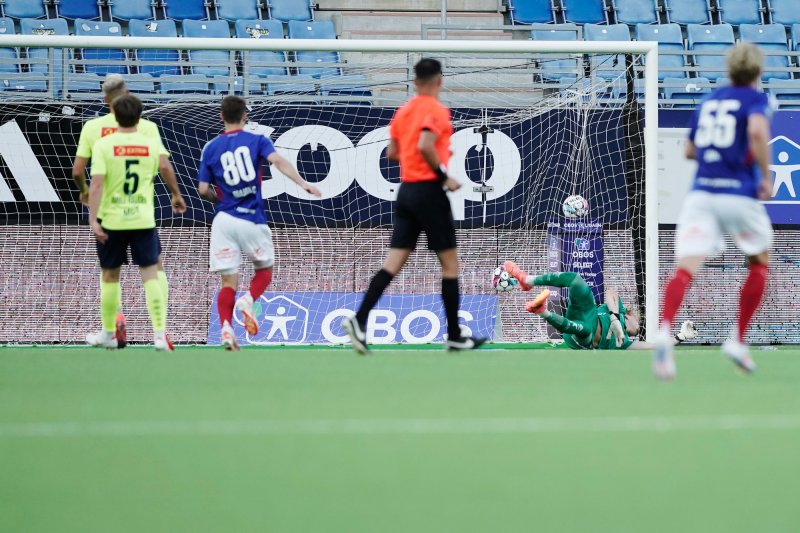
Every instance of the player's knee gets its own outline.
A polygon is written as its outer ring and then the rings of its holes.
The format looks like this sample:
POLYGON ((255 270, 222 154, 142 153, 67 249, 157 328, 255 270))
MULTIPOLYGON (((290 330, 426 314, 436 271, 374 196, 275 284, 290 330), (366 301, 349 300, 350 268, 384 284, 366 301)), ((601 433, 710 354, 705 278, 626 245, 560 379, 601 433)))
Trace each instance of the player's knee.
POLYGON ((273 263, 272 259, 267 261, 253 261, 254 270, 259 271, 257 270, 270 269, 273 267, 273 263))
POLYGON ((101 278, 103 282, 108 283, 115 283, 120 281, 120 271, 119 267, 114 269, 102 269, 101 278))
POLYGON ((769 265, 769 252, 763 252, 763 253, 751 256, 748 256, 748 263, 751 265, 769 265))

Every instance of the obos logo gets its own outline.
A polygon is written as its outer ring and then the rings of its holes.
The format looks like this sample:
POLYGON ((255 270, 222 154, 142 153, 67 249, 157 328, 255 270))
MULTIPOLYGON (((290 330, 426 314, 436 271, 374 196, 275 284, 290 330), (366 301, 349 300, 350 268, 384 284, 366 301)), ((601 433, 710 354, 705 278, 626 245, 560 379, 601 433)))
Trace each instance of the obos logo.
POLYGON ((774 173, 774 185, 772 195, 772 202, 777 203, 792 203, 800 201, 797 196, 797 189, 794 182, 794 176, 800 168, 800 146, 785 136, 777 136, 770 142, 772 149, 774 163, 769 167, 774 173))
POLYGON ((575 247, 577 251, 589 251, 591 248, 591 244, 589 240, 585 238, 579 237, 575 239, 575 247))
MULTIPOLYGON (((288 343, 301 343, 306 341, 308 334, 309 310, 293 300, 283 295, 276 296, 269 298, 262 295, 257 302, 254 302, 254 311, 259 323, 259 331, 255 336, 245 335, 249 344, 288 343)), ((239 316, 235 316, 235 320, 241 325, 244 325, 239 316)))

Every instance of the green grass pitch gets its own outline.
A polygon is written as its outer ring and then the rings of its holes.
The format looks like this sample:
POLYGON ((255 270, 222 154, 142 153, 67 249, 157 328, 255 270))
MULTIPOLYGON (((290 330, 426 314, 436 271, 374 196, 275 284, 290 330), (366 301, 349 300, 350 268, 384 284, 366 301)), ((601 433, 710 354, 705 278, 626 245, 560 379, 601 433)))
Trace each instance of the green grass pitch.
POLYGON ((757 376, 743 377, 714 349, 681 349, 678 354, 679 376, 675 383, 655 383, 650 374, 648 353, 593 353, 554 349, 493 349, 454 355, 437 350, 387 349, 362 358, 345 349, 303 348, 246 349, 233 355, 219 349, 181 347, 172 355, 135 347, 116 352, 78 348, 22 348, 0 347, 0 532, 598 532, 800 532, 800 507, 797 498, 800 475, 800 349, 753 352, 760 366, 757 376))

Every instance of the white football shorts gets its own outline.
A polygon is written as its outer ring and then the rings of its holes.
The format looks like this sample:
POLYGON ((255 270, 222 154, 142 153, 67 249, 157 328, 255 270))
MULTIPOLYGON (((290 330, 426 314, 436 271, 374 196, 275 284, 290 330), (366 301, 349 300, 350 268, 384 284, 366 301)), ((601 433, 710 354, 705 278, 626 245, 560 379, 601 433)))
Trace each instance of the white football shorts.
POLYGON ((250 221, 238 218, 224 212, 218 212, 212 223, 210 243, 210 271, 225 274, 232 274, 238 272, 242 259, 242 252, 259 268, 267 268, 273 266, 275 254, 271 230, 267 224, 256 224, 250 221))
POLYGON ((712 256, 722 252, 725 248, 723 235, 728 234, 732 236, 738 249, 748 256, 758 255, 770 249, 773 241, 773 231, 771 222, 765 208, 758 200, 738 195, 724 194, 714 194, 703 191, 691 191, 686 198, 679 218, 676 235, 676 256, 680 258, 696 256, 712 256))

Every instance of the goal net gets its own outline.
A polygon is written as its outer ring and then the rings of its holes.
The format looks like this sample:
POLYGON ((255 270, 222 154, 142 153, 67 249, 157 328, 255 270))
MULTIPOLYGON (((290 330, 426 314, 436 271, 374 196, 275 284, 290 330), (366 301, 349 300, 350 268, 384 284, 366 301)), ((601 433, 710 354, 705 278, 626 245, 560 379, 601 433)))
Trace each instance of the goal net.
MULTIPOLYGON (((382 264, 391 231, 392 201, 399 185, 399 168, 385 158, 389 122, 396 108, 413 95, 413 64, 422 57, 439 58, 445 71, 441 100, 451 108, 454 131, 449 171, 464 185, 449 197, 456 223, 461 265, 462 324, 502 342, 541 341, 558 337, 541 321, 523 311, 530 292, 497 293, 491 285, 494 269, 508 258, 533 274, 566 269, 581 272, 601 302, 604 288, 618 287, 624 301, 651 325, 655 315, 657 265, 653 173, 654 140, 644 128, 646 112, 657 123, 644 92, 657 60, 648 43, 365 41, 280 41, 283 48, 305 47, 309 56, 290 50, 288 65, 260 55, 278 48, 266 39, 220 39, 212 55, 197 54, 198 39, 87 38, 18 36, 23 72, 44 85, 39 92, 6 81, 0 113, 0 232, 0 252, 6 267, 0 322, 0 342, 81 342, 85 333, 99 327, 99 275, 93 240, 69 175, 83 122, 107 111, 99 93, 102 74, 123 70, 131 90, 145 101, 145 117, 158 124, 190 209, 183 217, 171 214, 167 190, 158 181, 156 211, 170 288, 169 331, 175 342, 216 343, 220 334, 215 302, 218 280, 207 272, 212 205, 197 197, 195 180, 202 146, 220 133, 219 100, 227 91, 245 94, 250 108, 248 129, 268 136, 304 177, 323 191, 322 199, 311 198, 275 169, 266 168, 262 188, 278 255, 272 284, 256 306, 262 330, 252 339, 239 330, 243 344, 304 343, 335 344, 344 341, 340 320, 355 308, 372 275, 382 264), (39 71, 32 49, 48 44, 50 67, 39 71), (288 67, 292 76, 256 76, 260 69, 288 67), (181 70, 178 76, 146 69, 164 64, 181 70)), ((376 343, 440 341, 446 330, 439 296, 440 270, 423 237, 403 272, 394 280, 369 322, 376 343)), ((123 267, 123 302, 131 342, 151 340, 146 308, 137 271, 123 267)), ((240 290, 253 271, 244 261, 240 290)), ((558 310, 564 296, 556 292, 551 303, 558 310)))

